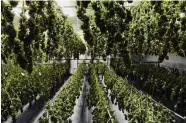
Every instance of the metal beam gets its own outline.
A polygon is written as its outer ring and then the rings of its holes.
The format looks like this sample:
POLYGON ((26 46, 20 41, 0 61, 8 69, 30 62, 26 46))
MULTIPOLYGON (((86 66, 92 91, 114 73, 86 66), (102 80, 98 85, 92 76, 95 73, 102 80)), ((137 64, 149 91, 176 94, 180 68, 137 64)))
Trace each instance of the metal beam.
POLYGON ((76 4, 75 6, 62 6, 65 8, 77 8, 76 4))

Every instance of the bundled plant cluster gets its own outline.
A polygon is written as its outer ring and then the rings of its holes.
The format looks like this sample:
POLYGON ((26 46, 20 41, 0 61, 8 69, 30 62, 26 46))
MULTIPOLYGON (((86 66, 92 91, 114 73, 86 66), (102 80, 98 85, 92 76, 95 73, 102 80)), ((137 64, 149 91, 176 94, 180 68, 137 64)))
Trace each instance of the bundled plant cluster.
MULTIPOLYGON (((129 70, 127 66, 126 68, 125 62, 124 64, 123 58, 115 59, 116 58, 111 58, 110 61, 110 66, 113 68, 117 75, 123 76, 127 75, 125 74, 130 72, 127 70, 129 70)), ((133 65, 131 65, 131 70, 133 67, 133 65)))
POLYGON ((93 119, 92 117, 93 123, 98 123, 102 122, 107 123, 105 122, 112 123, 117 123, 117 121, 113 115, 113 112, 112 112, 110 107, 109 104, 106 94, 104 91, 103 86, 102 87, 101 83, 98 78, 95 67, 93 64, 90 69, 90 77, 89 79, 90 87, 87 94, 87 100, 89 108, 94 107, 92 114, 93 114, 93 119))
POLYGON ((84 38, 88 45, 88 50, 91 55, 92 62, 98 55, 99 57, 102 56, 105 60, 106 56, 106 50, 105 52, 106 44, 106 40, 101 34, 101 32, 99 28, 97 27, 95 22, 94 21, 94 17, 90 9, 89 8, 91 1, 77 1, 77 15, 79 19, 83 22, 81 25, 81 29, 82 29, 84 34, 84 38))
POLYGON ((120 110, 124 111, 125 110, 129 113, 125 114, 125 117, 128 121, 130 123, 138 122, 139 123, 154 122, 161 123, 165 122, 170 123, 174 123, 175 121, 174 115, 168 109, 157 103, 154 103, 151 98, 144 94, 135 90, 132 86, 130 86, 126 78, 124 79, 116 75, 114 71, 105 66, 104 68, 105 72, 103 73, 104 77, 104 82, 106 85, 108 87, 106 88, 111 90, 111 99, 113 102, 115 98, 120 110))
POLYGON ((124 62, 130 67, 131 62, 130 57, 130 53, 128 49, 127 35, 128 33, 129 27, 129 23, 132 19, 131 13, 130 12, 124 5, 125 2, 123 1, 106 1, 100 2, 102 1, 95 1, 97 2, 92 2, 92 9, 94 10, 94 14, 95 18, 94 20, 97 26, 100 30, 103 37, 104 36, 106 39, 106 55, 114 55, 115 57, 118 55, 121 57, 125 57, 124 62))
POLYGON ((16 66, 13 64, 8 64, 4 66, 3 65, 2 74, 1 101, 2 101, 1 106, 2 117, 1 120, 5 122, 8 116, 12 116, 12 117, 14 121, 20 108, 23 112, 22 107, 28 103, 30 103, 30 107, 32 105, 32 101, 35 100, 37 96, 39 96, 45 100, 48 100, 57 90, 64 82, 64 78, 66 78, 68 71, 68 67, 67 63, 59 63, 61 64, 41 65, 37 64, 39 65, 34 66, 34 70, 31 75, 26 71, 22 69, 18 66, 16 66), (59 81, 59 78, 63 79, 61 80, 63 81, 59 81))
POLYGON ((78 35, 74 31, 72 25, 68 19, 63 13, 61 9, 57 5, 55 1, 22 1, 22 11, 20 15, 19 24, 18 30, 15 29, 13 22, 14 18, 14 14, 12 13, 12 9, 18 5, 18 1, 10 1, 6 2, 2 1, 2 30, 1 28, 2 34, 2 59, 5 64, 9 60, 14 61, 20 65, 24 69, 31 73, 33 69, 34 63, 36 61, 48 61, 52 59, 59 59, 63 57, 67 58, 73 56, 76 58, 78 58, 80 54, 85 54, 86 48, 84 44, 78 35))
MULTIPOLYGON (((1 11, 2 9, 1 16, 1 55, 3 62, 7 63, 8 59, 12 59, 13 55, 14 52, 16 55, 15 57, 18 62, 24 62, 27 60, 24 57, 24 55, 21 48, 22 48, 21 43, 18 39, 17 36, 17 31, 15 30, 13 22, 14 18, 14 14, 12 13, 12 9, 17 6, 18 2, 16 1, 10 1, 9 4, 8 4, 3 1, 1 3, 1 11)), ((21 66, 24 66, 24 64, 21 64, 21 66)))
POLYGON ((84 79, 84 76, 86 68, 85 64, 80 64, 75 72, 70 78, 68 81, 68 82, 64 87, 63 89, 57 97, 54 102, 48 102, 47 106, 46 107, 46 111, 44 115, 40 118, 40 122, 42 123, 46 123, 50 122, 50 121, 55 123, 60 122, 64 123, 71 120, 69 118, 73 113, 74 107, 76 104, 75 102, 77 98, 79 98, 81 90, 82 90, 82 86, 83 82, 82 79, 84 79))

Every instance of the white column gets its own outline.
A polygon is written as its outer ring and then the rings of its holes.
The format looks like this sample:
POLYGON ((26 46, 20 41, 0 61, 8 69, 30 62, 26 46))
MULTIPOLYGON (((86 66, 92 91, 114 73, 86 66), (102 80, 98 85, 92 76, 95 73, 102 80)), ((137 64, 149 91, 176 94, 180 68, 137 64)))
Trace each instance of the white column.
POLYGON ((110 55, 106 57, 107 65, 110 69, 110 60, 111 56, 110 55))

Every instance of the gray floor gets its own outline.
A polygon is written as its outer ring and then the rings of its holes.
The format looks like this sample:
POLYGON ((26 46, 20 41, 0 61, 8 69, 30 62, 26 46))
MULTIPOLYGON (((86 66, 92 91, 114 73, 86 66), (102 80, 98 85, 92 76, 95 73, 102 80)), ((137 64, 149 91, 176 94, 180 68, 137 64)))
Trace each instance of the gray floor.
MULTIPOLYGON (((110 93, 110 88, 108 91, 108 95, 107 96, 109 100, 109 104, 112 111, 113 111, 113 115, 114 115, 118 122, 119 123, 128 123, 127 119, 126 121, 124 115, 125 114, 127 114, 126 110, 125 112, 120 111, 118 107, 119 106, 114 104, 116 103, 114 99, 114 103, 112 103, 110 95, 111 91, 110 93)), ((103 79, 100 75, 99 77, 101 81, 101 82, 105 88, 106 90, 106 86, 104 82, 104 76, 103 79)))
POLYGON ((88 109, 87 103, 86 100, 86 93, 88 89, 88 80, 87 82, 86 78, 84 78, 84 82, 82 86, 83 86, 83 91, 82 89, 80 97, 76 100, 76 106, 74 108, 74 113, 71 117, 70 119, 72 120, 72 123, 91 123, 92 117, 91 111, 89 110, 88 109))

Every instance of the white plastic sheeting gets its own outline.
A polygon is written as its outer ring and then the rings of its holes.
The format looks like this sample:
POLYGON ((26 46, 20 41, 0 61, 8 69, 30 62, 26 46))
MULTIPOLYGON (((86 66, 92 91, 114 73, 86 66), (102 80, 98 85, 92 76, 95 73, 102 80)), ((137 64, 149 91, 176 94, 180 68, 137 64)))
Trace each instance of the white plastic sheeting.
MULTIPOLYGON (((107 96, 109 100, 109 104, 111 109, 113 112, 113 114, 118 122, 119 123, 128 123, 127 119, 126 121, 124 115, 124 114, 128 114, 127 113, 126 111, 123 112, 119 110, 118 105, 115 99, 114 102, 115 103, 112 103, 110 94, 111 92, 109 88, 108 91, 108 95, 107 96)), ((104 76, 100 75, 99 77, 101 81, 101 82, 105 88, 106 90, 106 86, 104 82, 104 76)))
POLYGON ((86 99, 86 95, 87 89, 89 85, 88 84, 88 80, 87 82, 86 77, 84 77, 82 88, 82 90, 78 99, 76 99, 76 104, 74 108, 74 112, 70 118, 72 121, 72 123, 91 123, 92 121, 92 109, 89 110, 87 104, 86 99))

